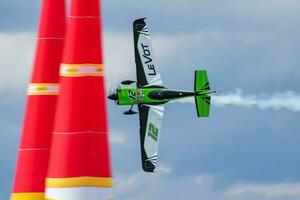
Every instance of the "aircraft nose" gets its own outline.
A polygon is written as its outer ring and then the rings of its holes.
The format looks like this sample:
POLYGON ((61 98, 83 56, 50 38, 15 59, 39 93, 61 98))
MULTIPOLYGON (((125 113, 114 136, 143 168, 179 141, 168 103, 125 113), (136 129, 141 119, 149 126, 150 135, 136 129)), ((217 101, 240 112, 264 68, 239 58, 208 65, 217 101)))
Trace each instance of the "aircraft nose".
POLYGON ((118 97, 117 94, 112 94, 108 96, 108 99, 116 101, 117 99, 118 101, 118 97))

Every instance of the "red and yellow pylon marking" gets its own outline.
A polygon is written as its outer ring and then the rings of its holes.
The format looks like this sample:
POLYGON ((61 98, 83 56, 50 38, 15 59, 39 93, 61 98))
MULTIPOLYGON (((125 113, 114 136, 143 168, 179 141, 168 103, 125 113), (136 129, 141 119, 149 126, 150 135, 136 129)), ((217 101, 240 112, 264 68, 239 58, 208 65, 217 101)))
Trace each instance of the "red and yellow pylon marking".
POLYGON ((59 84, 55 83, 33 83, 29 84, 29 85, 27 94, 31 96, 38 95, 58 95, 59 91, 59 84))
POLYGON ((77 177, 73 178, 47 178, 46 181, 46 187, 49 188, 63 188, 90 187, 112 187, 112 178, 104 177, 77 177))
POLYGON ((75 77, 92 76, 103 76, 103 65, 101 64, 61 64, 60 72, 60 76, 67 77, 75 77))
POLYGON ((46 199, 44 197, 44 193, 13 193, 11 196, 11 200, 42 200, 46 199))

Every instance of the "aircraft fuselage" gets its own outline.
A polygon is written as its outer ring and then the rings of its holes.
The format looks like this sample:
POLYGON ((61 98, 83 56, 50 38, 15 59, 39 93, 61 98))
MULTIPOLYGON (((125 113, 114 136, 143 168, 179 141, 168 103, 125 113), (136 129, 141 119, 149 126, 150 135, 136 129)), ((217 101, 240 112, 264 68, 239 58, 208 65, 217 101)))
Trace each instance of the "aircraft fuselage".
POLYGON ((175 100, 180 98, 184 98, 196 96, 206 95, 208 91, 203 91, 203 95, 201 92, 187 91, 177 90, 173 90, 161 87, 138 88, 135 87, 126 87, 122 88, 117 89, 115 94, 110 95, 109 98, 116 101, 118 105, 131 105, 144 104, 155 105, 164 104, 170 101, 175 100))

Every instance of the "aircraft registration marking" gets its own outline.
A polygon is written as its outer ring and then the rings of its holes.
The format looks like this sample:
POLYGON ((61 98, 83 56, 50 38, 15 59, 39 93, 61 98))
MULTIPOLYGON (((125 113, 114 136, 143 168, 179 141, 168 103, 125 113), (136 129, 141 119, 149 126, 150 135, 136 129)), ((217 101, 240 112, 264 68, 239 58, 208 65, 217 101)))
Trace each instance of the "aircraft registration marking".
POLYGON ((150 122, 148 132, 148 136, 152 138, 153 140, 158 141, 158 137, 159 129, 151 123, 150 122))

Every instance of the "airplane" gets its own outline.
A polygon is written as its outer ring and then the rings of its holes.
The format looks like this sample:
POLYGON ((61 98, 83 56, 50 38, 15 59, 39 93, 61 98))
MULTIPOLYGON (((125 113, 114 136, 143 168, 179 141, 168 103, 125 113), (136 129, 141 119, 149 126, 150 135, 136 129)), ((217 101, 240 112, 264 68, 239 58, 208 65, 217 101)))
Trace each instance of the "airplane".
POLYGON ((183 98, 194 97, 198 117, 209 117, 211 97, 210 94, 217 93, 216 91, 211 91, 206 70, 195 70, 194 91, 189 91, 175 90, 169 89, 164 86, 153 54, 153 50, 149 33, 145 20, 147 18, 142 18, 134 21, 133 25, 134 39, 134 47, 136 67, 137 77, 137 81, 130 80, 126 80, 120 83, 125 87, 120 87, 112 94, 108 96, 109 99, 115 101, 118 105, 123 106, 125 105, 130 106, 130 109, 122 114, 129 115, 139 114, 140 130, 140 140, 142 160, 142 167, 145 172, 155 172, 157 160, 158 145, 161 127, 161 122, 163 118, 164 106, 168 102, 183 98), (134 105, 138 105, 138 112, 132 110, 134 105), (136 87, 131 87, 129 86, 136 83, 136 87))

